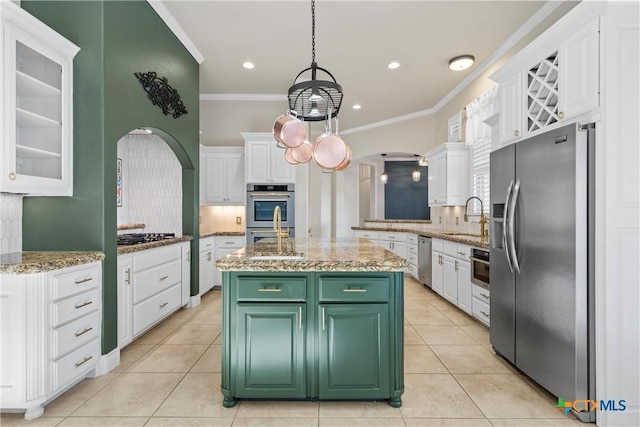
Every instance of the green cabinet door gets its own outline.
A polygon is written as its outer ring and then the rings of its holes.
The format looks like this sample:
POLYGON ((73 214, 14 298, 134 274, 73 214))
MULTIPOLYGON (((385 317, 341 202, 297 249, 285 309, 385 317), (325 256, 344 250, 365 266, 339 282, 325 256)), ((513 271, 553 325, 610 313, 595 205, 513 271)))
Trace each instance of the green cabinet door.
POLYGON ((306 398, 305 373, 305 304, 279 303, 238 303, 236 313, 237 327, 235 331, 237 347, 237 353, 235 398, 306 398))
POLYGON ((319 399, 365 399, 390 398, 390 371, 389 308, 388 304, 321 304, 319 312, 319 399))

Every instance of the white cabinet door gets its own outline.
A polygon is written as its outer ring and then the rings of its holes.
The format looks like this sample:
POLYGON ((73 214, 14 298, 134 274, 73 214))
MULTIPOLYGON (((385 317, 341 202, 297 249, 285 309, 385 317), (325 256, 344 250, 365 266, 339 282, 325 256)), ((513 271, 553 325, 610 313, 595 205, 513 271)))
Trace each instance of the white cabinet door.
POLYGON ((453 304, 457 306, 457 266, 455 258, 443 254, 442 259, 443 264, 442 269, 443 291, 443 297, 453 304))
POLYGON ((72 120, 73 110, 73 58, 80 49, 12 2, 1 2, 2 31, 3 35, 1 63, 2 89, 3 115, 0 127, 3 143, 0 167, 0 191, 49 196, 71 196, 73 192, 72 166, 73 132, 72 120))
POLYGON ((436 252, 432 252, 432 290, 438 294, 442 296, 443 294, 443 271, 442 254, 436 252))
POLYGON ((191 288, 191 242, 186 242, 182 244, 182 304, 183 306, 189 303, 191 288))
POLYGON ((271 153, 271 145, 275 145, 275 142, 268 142, 248 142, 246 145, 246 183, 264 183, 271 182, 270 161, 271 153))
POLYGON ((429 206, 440 206, 445 198, 446 186, 446 176, 447 172, 446 167, 446 152, 441 152, 432 156, 428 156, 429 162, 429 206))
POLYGON ((242 152, 235 152, 237 147, 206 147, 201 150, 201 204, 216 205, 244 204, 245 192, 244 160, 242 152))
POLYGON ((500 146, 505 146, 521 138, 523 134, 523 128, 522 124, 523 118, 523 85, 521 72, 518 72, 510 79, 499 85, 499 142, 500 146))
POLYGON ((117 259, 117 270, 118 274, 117 278, 118 294, 118 337, 119 347, 122 349, 131 342, 133 338, 132 331, 132 289, 133 285, 132 280, 132 257, 127 255, 120 255, 117 259))
POLYGON ((463 205, 469 196, 469 171, 470 167, 466 150, 448 150, 446 161, 446 192, 445 196, 447 205, 463 205))
POLYGON ((205 175, 204 191, 204 200, 206 204, 225 203, 227 195, 226 186, 226 155, 222 154, 206 154, 204 161, 204 171, 201 172, 205 175))
POLYGON ((466 261, 457 260, 457 306, 468 314, 472 315, 472 284, 470 280, 470 263, 466 261))
POLYGON ((295 167, 287 162, 284 156, 284 150, 277 147, 274 141, 271 149, 271 178, 273 183, 294 183, 295 179, 295 167))
POLYGON ((244 204, 246 193, 244 167, 244 159, 242 153, 236 154, 228 154, 226 160, 226 191, 227 203, 244 204))
POLYGON ((559 61, 559 96, 558 100, 559 106, 559 116, 563 121, 581 114, 598 108, 599 102, 599 16, 588 23, 574 32, 560 43, 558 53, 559 61))
POLYGON ((444 143, 427 153, 426 156, 429 161, 429 207, 440 206, 463 205, 469 195, 469 153, 465 144, 459 143, 444 143))
POLYGON ((244 247, 245 245, 245 240, 244 236, 221 236, 216 238, 215 246, 214 259, 212 264, 213 278, 213 286, 222 287, 222 272, 215 268, 215 260, 225 257, 229 254, 234 252, 244 247))
POLYGON ((215 243, 215 237, 211 237, 200 240, 199 275, 199 295, 202 295, 214 286, 214 265, 215 243))

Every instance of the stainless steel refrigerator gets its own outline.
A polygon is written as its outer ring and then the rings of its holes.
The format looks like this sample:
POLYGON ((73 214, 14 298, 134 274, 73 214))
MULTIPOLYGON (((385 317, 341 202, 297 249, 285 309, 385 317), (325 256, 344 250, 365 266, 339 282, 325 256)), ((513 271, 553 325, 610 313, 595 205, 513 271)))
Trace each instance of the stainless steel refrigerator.
MULTIPOLYGON (((490 341, 495 351, 552 394, 568 402, 581 399, 595 400, 593 248, 594 158, 595 129, 593 124, 583 126, 574 123, 507 146, 492 153, 490 159, 491 228, 490 259, 491 316, 490 341)), ((595 413, 576 413, 582 421, 595 421, 595 413)))

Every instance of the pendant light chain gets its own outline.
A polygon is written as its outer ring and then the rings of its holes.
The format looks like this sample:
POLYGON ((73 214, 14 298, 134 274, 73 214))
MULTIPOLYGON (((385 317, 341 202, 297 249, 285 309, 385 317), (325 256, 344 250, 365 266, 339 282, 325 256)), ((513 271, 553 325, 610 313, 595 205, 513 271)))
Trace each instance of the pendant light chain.
POLYGON ((311 4, 312 12, 312 64, 315 64, 315 0, 312 0, 311 4))

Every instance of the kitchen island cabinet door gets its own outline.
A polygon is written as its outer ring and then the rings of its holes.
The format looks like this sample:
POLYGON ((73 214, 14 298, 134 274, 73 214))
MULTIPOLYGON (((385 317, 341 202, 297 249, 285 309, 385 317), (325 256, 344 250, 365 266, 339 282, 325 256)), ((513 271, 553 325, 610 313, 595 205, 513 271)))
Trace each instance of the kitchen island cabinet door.
POLYGON ((389 304, 324 304, 320 306, 319 393, 320 399, 351 399, 356 396, 360 399, 388 398, 390 394, 389 315, 389 304))
POLYGON ((237 379, 236 397, 245 398, 306 398, 305 363, 305 304, 279 303, 263 303, 249 304, 243 303, 237 305, 237 326, 236 330, 238 350, 238 369, 235 374, 237 379))

